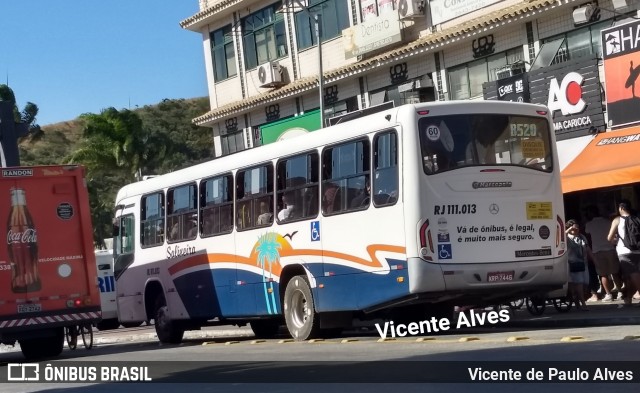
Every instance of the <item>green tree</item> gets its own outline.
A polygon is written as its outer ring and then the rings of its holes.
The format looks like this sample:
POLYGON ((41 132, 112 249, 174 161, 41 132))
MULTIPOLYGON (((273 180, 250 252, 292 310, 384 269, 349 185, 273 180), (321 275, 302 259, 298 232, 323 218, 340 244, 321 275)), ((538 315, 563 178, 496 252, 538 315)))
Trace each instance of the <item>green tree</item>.
POLYGON ((78 162, 84 164, 91 170, 109 170, 115 172, 123 172, 128 180, 132 181, 140 178, 142 171, 148 168, 151 161, 163 160, 166 150, 166 143, 159 136, 150 134, 145 128, 141 119, 136 113, 125 109, 120 111, 113 108, 109 108, 98 114, 85 114, 80 117, 86 123, 83 132, 84 139, 79 148, 71 155, 71 162, 78 162))
POLYGON ((17 133, 16 137, 23 137, 30 135, 35 138, 38 138, 42 136, 42 131, 40 127, 36 122, 36 117, 38 113, 39 109, 37 105, 31 102, 26 103, 22 111, 20 111, 16 103, 15 95, 12 89, 6 84, 0 84, 0 101, 9 101, 13 104, 14 120, 17 125, 24 125, 21 127, 16 128, 17 133))

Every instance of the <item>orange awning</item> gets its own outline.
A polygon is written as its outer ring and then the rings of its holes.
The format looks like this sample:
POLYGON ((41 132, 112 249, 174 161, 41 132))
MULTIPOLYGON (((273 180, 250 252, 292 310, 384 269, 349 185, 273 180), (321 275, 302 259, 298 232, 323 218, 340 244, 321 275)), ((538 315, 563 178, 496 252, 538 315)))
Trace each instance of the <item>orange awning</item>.
POLYGON ((618 131, 614 131, 598 134, 585 148, 561 173, 563 193, 567 193, 577 191, 640 182, 640 126, 635 126, 618 131))

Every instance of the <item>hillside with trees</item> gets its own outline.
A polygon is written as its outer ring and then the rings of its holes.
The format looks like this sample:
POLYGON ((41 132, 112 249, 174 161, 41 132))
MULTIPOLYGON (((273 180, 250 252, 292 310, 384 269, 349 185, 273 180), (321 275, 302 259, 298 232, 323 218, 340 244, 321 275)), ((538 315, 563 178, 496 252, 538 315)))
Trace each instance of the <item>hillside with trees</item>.
POLYGON ((124 185, 139 180, 144 176, 168 173, 213 158, 213 142, 210 129, 193 125, 190 120, 204 113, 209 109, 208 98, 165 100, 156 105, 145 106, 135 110, 108 108, 97 114, 83 114, 77 119, 41 127, 42 132, 25 137, 20 143, 20 158, 22 166, 76 163, 86 166, 88 184, 94 228, 94 239, 97 245, 101 245, 103 239, 111 237, 111 229, 115 197, 118 189, 124 185))

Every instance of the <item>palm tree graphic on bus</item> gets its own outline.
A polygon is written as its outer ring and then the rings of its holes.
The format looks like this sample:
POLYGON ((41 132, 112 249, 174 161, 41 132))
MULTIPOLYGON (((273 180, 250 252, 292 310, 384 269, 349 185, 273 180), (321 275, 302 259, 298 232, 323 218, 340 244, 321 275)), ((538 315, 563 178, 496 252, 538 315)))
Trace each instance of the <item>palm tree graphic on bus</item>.
POLYGON ((269 277, 272 278, 272 267, 274 263, 279 263, 280 259, 279 251, 282 247, 278 239, 279 235, 274 232, 267 232, 259 237, 255 250, 257 253, 257 264, 261 266, 262 270, 264 290, 267 309, 268 314, 277 314, 277 306, 273 288, 273 281, 269 280, 269 290, 267 289, 267 285, 265 264, 269 264, 269 277))

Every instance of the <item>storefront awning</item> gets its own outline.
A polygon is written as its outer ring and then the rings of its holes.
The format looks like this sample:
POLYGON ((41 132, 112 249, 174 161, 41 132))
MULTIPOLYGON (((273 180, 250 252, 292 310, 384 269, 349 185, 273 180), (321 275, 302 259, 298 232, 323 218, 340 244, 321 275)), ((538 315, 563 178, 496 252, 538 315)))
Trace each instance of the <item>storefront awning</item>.
POLYGON ((640 126, 636 126, 617 131, 598 134, 591 142, 562 172, 562 185, 564 193, 640 182, 640 126))
POLYGON ((594 139, 594 135, 585 135, 587 136, 576 137, 556 142, 558 153, 560 170, 563 171, 585 148, 594 139))

